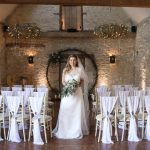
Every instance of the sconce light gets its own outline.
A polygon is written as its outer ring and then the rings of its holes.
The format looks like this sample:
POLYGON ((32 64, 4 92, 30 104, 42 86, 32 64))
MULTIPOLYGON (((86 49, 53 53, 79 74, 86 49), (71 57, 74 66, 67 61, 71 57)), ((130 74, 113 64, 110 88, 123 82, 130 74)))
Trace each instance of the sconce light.
POLYGON ((110 63, 115 63, 116 61, 116 56, 115 55, 111 55, 110 58, 110 63))
POLYGON ((29 64, 33 64, 34 63, 33 60, 34 57, 33 56, 29 56, 28 58, 28 62, 29 64))

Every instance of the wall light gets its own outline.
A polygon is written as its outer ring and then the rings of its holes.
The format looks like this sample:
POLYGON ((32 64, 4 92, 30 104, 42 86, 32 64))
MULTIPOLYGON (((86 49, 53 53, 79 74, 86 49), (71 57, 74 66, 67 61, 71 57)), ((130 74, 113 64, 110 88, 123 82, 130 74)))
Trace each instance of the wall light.
POLYGON ((33 60, 34 56, 28 56, 28 62, 29 64, 33 64, 35 62, 33 60))
POLYGON ((116 56, 115 55, 111 55, 110 58, 110 63, 115 63, 116 61, 116 56))

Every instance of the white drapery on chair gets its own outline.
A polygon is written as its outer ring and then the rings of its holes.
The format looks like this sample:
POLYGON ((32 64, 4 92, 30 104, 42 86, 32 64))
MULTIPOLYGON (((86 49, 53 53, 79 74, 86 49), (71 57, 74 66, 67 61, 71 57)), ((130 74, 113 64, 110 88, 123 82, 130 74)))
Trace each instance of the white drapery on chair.
POLYGON ((22 91, 22 87, 12 87, 12 91, 22 91))
POLYGON ((34 140, 34 144, 41 145, 45 144, 44 143, 41 137, 40 131, 40 127, 39 123, 40 115, 44 99, 42 96, 40 97, 29 97, 29 102, 34 115, 33 122, 34 120, 33 129, 33 134, 34 140))
POLYGON ((127 96, 129 95, 129 91, 119 91, 119 97, 121 109, 121 113, 123 114, 125 110, 126 102, 127 96))
MULTIPOLYGON (((2 108, 2 99, 4 98, 2 96, 0 96, 0 110, 2 108)), ((2 141, 3 140, 0 134, 0 141, 2 141)), ((1 131, 1 128, 0 128, 1 131)), ((2 123, 0 122, 0 123, 2 123)), ((1 117, 1 116, 0 116, 1 117)), ((0 120, 1 121, 1 120, 0 120)))
POLYGON ((46 103, 48 100, 48 90, 50 90, 46 87, 37 87, 37 92, 45 92, 46 103))
POLYGON ((149 142, 150 140, 150 95, 146 95, 148 96, 145 96, 145 105, 147 113, 147 120, 145 129, 145 133, 144 138, 148 140, 149 142))
POLYGON ((31 85, 24 85, 24 88, 33 88, 35 86, 31 85))
POLYGON ((106 86, 99 86, 98 88, 97 86, 97 91, 100 97, 101 96, 110 96, 108 94, 109 90, 108 92, 108 87, 106 86))
POLYGON ((124 85, 125 91, 130 91, 130 89, 134 86, 132 85, 124 85))
POLYGON ((31 92, 29 91, 19 91, 18 90, 17 95, 23 97, 24 105, 25 106, 27 106, 28 101, 28 97, 31 96, 31 92))
POLYGON ((16 120, 17 113, 19 108, 19 106, 21 102, 21 97, 17 96, 7 96, 7 100, 9 112, 11 114, 11 118, 9 127, 9 131, 8 140, 14 142, 21 142, 21 141, 18 130, 18 126, 16 120))
POLYGON ((33 93, 34 92, 34 88, 29 88, 25 87, 24 90, 25 91, 27 91, 33 93))
POLYGON ((1 91, 10 91, 11 90, 10 87, 1 87, 1 91))
POLYGON ((129 96, 128 98, 127 96, 128 110, 130 114, 130 122, 128 134, 128 141, 132 141, 136 142, 140 141, 140 140, 137 135, 137 127, 136 120, 135 116, 138 108, 139 101, 139 97, 137 96, 129 96))
POLYGON ((119 97, 120 105, 118 105, 119 114, 118 112, 117 116, 118 120, 119 124, 118 122, 118 127, 122 129, 122 136, 121 140, 123 141, 124 136, 124 132, 126 128, 127 121, 129 117, 129 116, 126 111, 127 109, 126 110, 127 98, 128 94, 129 96, 129 91, 119 91, 119 97), (121 109, 121 114, 120 112, 121 109))
POLYGON ((117 97, 102 97, 101 100, 103 115, 104 118, 103 123, 103 129, 102 138, 102 142, 108 144, 113 143, 113 141, 111 139, 111 125, 112 127, 110 119, 110 115, 116 103, 117 99, 117 97))
POLYGON ((134 96, 139 96, 139 114, 142 114, 143 106, 143 98, 145 94, 145 91, 141 90, 136 90, 138 91, 134 91, 134 96))
POLYGON ((115 96, 119 96, 119 91, 124 91, 124 87, 121 86, 123 85, 112 85, 112 94, 115 96))

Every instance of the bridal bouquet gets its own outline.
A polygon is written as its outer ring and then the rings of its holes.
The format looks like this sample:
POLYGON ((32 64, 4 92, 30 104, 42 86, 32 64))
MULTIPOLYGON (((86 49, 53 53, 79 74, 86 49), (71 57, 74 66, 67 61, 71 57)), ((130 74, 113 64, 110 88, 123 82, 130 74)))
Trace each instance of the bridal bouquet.
POLYGON ((77 88, 79 85, 79 83, 75 80, 74 79, 72 80, 67 82, 67 83, 63 88, 61 94, 62 99, 63 97, 67 97, 67 96, 71 95, 76 92, 77 88))

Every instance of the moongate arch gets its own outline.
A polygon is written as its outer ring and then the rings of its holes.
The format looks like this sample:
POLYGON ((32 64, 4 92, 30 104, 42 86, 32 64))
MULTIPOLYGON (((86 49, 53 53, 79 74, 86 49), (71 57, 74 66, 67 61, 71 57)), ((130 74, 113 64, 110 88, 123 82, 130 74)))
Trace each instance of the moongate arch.
MULTIPOLYGON (((96 77, 92 86, 90 90, 89 88, 89 92, 92 92, 95 87, 95 86, 97 82, 98 75, 97 66, 94 58, 89 54, 81 50, 74 48, 72 49, 68 48, 70 49, 60 50, 56 53, 60 55, 61 55, 66 52, 80 52, 78 53, 82 54, 91 61, 92 64, 95 69, 96 73, 96 77)), ((49 56, 47 67, 46 70, 46 78, 51 91, 55 91, 54 92, 56 91, 52 86, 48 78, 48 70, 51 64, 50 58, 51 59, 49 56)))

